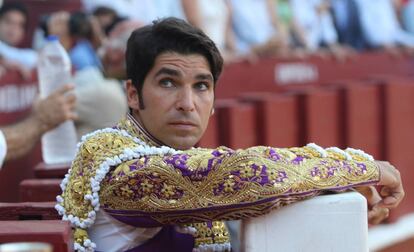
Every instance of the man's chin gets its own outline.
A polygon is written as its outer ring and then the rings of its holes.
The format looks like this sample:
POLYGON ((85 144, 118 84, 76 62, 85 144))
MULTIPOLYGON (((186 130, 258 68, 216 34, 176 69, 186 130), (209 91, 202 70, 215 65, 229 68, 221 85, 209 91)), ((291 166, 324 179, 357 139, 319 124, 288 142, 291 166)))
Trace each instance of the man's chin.
POLYGON ((183 138, 179 138, 177 139, 173 139, 170 141, 166 142, 167 145, 177 150, 186 150, 190 149, 195 146, 198 141, 197 139, 193 138, 187 138, 181 139, 183 138))

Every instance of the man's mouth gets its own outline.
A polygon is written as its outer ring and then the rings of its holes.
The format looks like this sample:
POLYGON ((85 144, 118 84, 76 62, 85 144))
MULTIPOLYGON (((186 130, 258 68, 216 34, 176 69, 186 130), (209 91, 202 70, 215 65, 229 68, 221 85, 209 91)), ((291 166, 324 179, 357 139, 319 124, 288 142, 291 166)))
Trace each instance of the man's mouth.
POLYGON ((196 127, 196 124, 193 123, 188 121, 173 121, 175 122, 171 122, 168 124, 174 127, 179 129, 188 130, 192 129, 196 127))

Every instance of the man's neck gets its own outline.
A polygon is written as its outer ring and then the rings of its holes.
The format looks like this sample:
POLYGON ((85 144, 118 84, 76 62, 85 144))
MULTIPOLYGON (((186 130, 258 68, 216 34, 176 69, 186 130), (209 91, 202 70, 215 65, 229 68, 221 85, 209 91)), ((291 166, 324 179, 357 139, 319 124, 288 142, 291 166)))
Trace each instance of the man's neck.
POLYGON ((161 141, 156 138, 151 134, 149 132, 145 127, 145 126, 140 119, 139 115, 136 112, 132 111, 133 112, 128 114, 128 118, 133 122, 140 132, 147 136, 146 137, 150 139, 158 145, 161 146, 168 146, 161 141))

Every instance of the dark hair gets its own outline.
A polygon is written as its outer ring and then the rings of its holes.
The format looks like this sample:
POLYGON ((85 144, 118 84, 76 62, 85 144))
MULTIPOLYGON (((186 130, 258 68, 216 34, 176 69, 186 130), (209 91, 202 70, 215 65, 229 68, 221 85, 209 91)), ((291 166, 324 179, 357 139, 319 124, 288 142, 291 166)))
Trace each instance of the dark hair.
POLYGON ((92 26, 88 15, 82 12, 78 11, 71 14, 68 23, 69 33, 71 36, 79 38, 92 39, 92 26))
POLYGON ((28 12, 26 6, 19 2, 7 2, 9 3, 4 3, 2 7, 1 5, 0 12, 0 19, 7 13, 11 11, 17 11, 24 15, 26 22, 25 22, 27 26, 28 18, 28 12))
POLYGON ((131 80, 133 84, 137 89, 140 100, 140 107, 144 108, 142 93, 143 84, 146 76, 153 66, 157 56, 165 52, 176 52, 182 54, 199 54, 207 58, 214 81, 215 85, 222 71, 223 59, 213 41, 199 29, 180 19, 174 18, 167 18, 154 21, 153 24, 145 26, 134 31, 128 39, 126 53, 126 57, 127 78, 131 80))
POLYGON ((95 16, 108 15, 117 16, 117 14, 115 10, 111 8, 103 6, 100 6, 98 7, 91 13, 95 16))
POLYGON ((116 26, 118 24, 121 22, 126 20, 126 18, 118 16, 118 15, 114 9, 108 7, 100 6, 94 10, 92 14, 97 17, 102 16, 112 16, 112 20, 109 24, 104 27, 103 28, 106 35, 109 35, 110 33, 116 26))

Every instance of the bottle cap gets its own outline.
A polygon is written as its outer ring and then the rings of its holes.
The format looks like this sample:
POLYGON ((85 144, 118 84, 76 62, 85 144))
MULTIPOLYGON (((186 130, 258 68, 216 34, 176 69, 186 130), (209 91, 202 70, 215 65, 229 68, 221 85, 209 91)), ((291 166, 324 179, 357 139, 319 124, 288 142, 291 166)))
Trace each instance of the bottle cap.
POLYGON ((56 35, 50 35, 47 37, 47 41, 55 41, 59 40, 59 37, 56 35))

